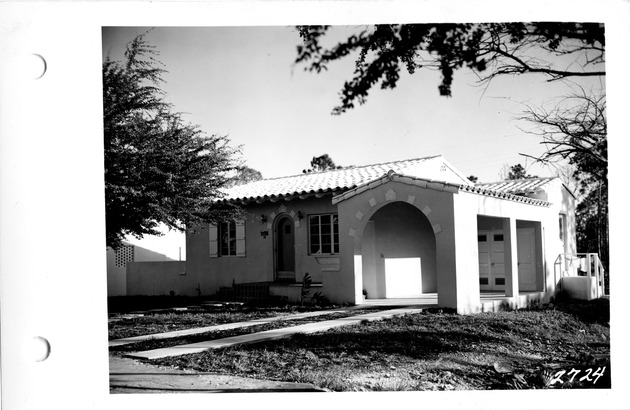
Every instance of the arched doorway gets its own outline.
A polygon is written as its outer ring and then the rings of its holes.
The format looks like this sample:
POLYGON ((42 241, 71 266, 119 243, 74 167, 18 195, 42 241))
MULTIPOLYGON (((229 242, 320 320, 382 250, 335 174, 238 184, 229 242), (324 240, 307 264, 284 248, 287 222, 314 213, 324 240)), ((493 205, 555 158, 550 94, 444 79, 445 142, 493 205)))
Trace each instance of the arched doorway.
POLYGON ((295 233, 293 220, 287 216, 280 216, 277 220, 275 231, 275 260, 276 264, 275 275, 277 281, 295 282, 295 233))
POLYGON ((366 224, 361 241, 363 286, 368 298, 410 298, 419 297, 424 293, 437 292, 436 257, 436 241, 432 226, 427 217, 416 207, 405 202, 392 202, 377 210, 366 224))

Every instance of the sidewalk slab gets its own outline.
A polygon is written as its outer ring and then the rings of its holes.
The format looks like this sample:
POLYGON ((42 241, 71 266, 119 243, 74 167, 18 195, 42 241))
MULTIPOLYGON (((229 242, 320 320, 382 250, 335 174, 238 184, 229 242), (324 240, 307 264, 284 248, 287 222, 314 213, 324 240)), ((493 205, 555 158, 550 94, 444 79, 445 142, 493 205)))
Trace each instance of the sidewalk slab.
POLYGON ((270 317, 252 320, 243 322, 229 323, 198 328, 187 329, 176 331, 167 332, 117 339, 109 340, 109 347, 120 346, 152 339, 165 339, 192 335, 214 331, 228 330, 264 324, 285 320, 294 320, 344 312, 348 309, 337 309, 331 310, 307 312, 291 315, 270 317))
POLYGON ((163 368, 143 363, 139 363, 131 359, 110 356, 110 393, 187 393, 191 392, 204 393, 243 392, 309 392, 326 391, 311 384, 256 379, 243 377, 185 370, 163 368))
POLYGON ((351 325, 358 324, 364 321, 374 321, 412 313, 418 313, 424 310, 420 308, 399 308, 383 311, 375 312, 343 318, 319 322, 305 324, 287 328, 276 329, 255 333, 207 341, 140 352, 130 353, 125 356, 129 357, 147 359, 155 359, 203 352, 203 351, 233 346, 237 345, 254 343, 285 338, 298 333, 306 334, 328 330, 334 328, 351 325))

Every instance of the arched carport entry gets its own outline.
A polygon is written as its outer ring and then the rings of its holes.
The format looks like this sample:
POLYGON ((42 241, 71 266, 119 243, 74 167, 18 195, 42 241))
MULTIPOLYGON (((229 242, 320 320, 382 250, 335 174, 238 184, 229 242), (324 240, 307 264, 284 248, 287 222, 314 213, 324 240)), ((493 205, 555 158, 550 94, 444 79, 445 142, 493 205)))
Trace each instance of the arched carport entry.
POLYGON ((361 251, 363 288, 368 298, 414 298, 426 293, 437 291, 436 259, 436 243, 434 231, 428 219, 418 208, 405 202, 397 201, 385 205, 374 213, 367 222, 361 240, 361 251))
POLYGON ((479 304, 476 220, 476 201, 474 197, 464 196, 454 197, 459 188, 448 184, 388 174, 381 179, 333 198, 333 204, 338 204, 340 241, 340 271, 335 275, 325 275, 324 280, 330 300, 363 303, 364 299, 363 290, 368 291, 368 299, 378 298, 386 291, 373 284, 379 279, 386 280, 385 262, 394 268, 397 262, 404 263, 404 259, 419 259, 421 281, 424 292, 435 296, 436 291, 439 306, 456 308, 459 313, 475 311, 479 304), (389 254, 376 249, 378 236, 397 241, 404 238, 416 252, 412 253, 389 254), (378 219, 390 219, 389 232, 386 236, 379 232, 378 219), (373 297, 364 284, 364 279, 372 282, 372 287, 377 293, 373 297), (429 243, 425 256, 417 250, 421 242, 429 243), (380 277, 377 262, 382 263, 383 269, 380 277), (422 235, 427 241, 418 240, 414 235, 422 235), (431 259, 435 260, 433 268, 429 267, 431 259), (365 235, 375 237, 371 242, 365 235), (363 262, 364 257, 373 260, 363 262), (368 270, 364 276, 364 266, 368 270), (373 230, 368 226, 373 223, 373 230))

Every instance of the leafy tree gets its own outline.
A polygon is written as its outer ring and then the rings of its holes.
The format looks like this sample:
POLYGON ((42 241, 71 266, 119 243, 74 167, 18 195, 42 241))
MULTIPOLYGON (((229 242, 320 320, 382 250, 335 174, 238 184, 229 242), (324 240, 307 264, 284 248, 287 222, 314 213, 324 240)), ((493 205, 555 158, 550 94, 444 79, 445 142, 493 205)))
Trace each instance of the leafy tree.
POLYGON ((328 154, 324 154, 318 157, 313 157, 310 164, 312 168, 301 171, 304 173, 317 172, 336 169, 341 169, 342 167, 336 165, 332 159, 328 154))
POLYGON ((525 168, 519 163, 510 167, 506 164, 500 173, 500 178, 506 180, 514 180, 525 179, 538 178, 535 176, 527 173, 525 168))
POLYGON ((162 223, 171 229, 184 230, 186 225, 216 220, 236 210, 225 207, 217 210, 212 201, 222 197, 220 190, 228 180, 226 174, 234 168, 233 158, 237 151, 229 147, 226 137, 205 134, 196 126, 184 123, 179 113, 173 112, 171 104, 166 102, 160 86, 164 70, 161 63, 155 59, 157 51, 144 40, 144 35, 140 35, 127 45, 124 62, 112 61, 108 56, 103 64, 105 184, 106 216, 106 241, 108 246, 118 247, 125 236, 161 235, 157 227, 162 223))
POLYGON ((321 40, 329 30, 330 26, 297 26, 304 43, 298 46, 296 62, 306 64, 305 70, 319 72, 327 69, 330 62, 352 55, 357 56, 353 78, 345 83, 341 91, 341 104, 333 109, 333 114, 340 114, 365 102, 371 88, 380 81, 382 90, 396 88, 402 66, 411 74, 422 68, 437 69, 442 73, 442 80, 438 88, 440 95, 450 96, 454 72, 466 66, 479 75, 480 81, 490 81, 494 76, 530 73, 539 73, 547 76, 550 81, 571 77, 604 76, 606 72, 598 69, 604 62, 604 25, 596 23, 579 23, 537 22, 529 23, 426 24, 411 24, 366 26, 329 49, 321 46, 321 40), (579 68, 573 69, 554 64, 558 57, 567 57, 578 61, 579 68))
POLYGON ((236 174, 232 178, 228 184, 229 186, 242 185, 261 180, 263 179, 262 173, 252 168, 243 165, 236 168, 236 174))

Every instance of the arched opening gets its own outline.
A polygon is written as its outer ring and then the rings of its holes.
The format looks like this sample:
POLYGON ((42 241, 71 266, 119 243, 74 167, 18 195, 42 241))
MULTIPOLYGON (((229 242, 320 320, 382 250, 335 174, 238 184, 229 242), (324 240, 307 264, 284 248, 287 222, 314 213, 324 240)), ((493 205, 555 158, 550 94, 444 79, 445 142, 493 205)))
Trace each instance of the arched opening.
POLYGON ((437 291, 436 258, 436 246, 435 235, 428 219, 419 209, 405 202, 393 202, 379 209, 367 222, 361 241, 363 289, 368 299, 381 298, 412 298, 437 291))
POLYGON ((277 219, 275 231, 275 265, 276 281, 287 282, 295 282, 295 239, 294 222, 290 217, 283 215, 277 219))

